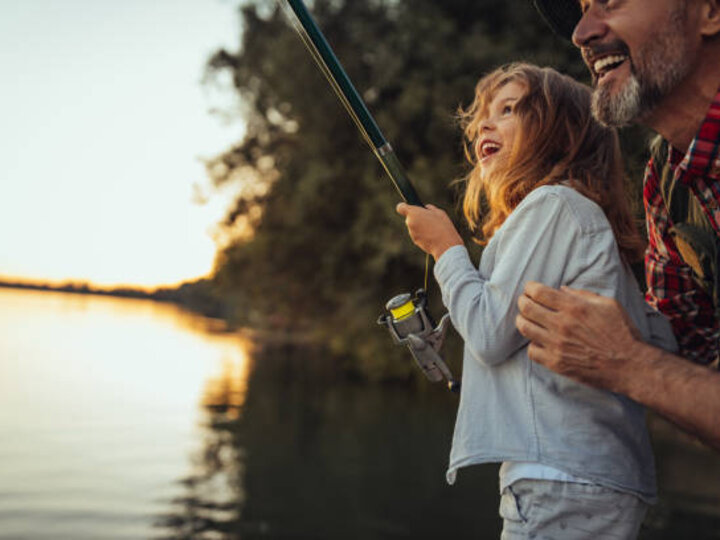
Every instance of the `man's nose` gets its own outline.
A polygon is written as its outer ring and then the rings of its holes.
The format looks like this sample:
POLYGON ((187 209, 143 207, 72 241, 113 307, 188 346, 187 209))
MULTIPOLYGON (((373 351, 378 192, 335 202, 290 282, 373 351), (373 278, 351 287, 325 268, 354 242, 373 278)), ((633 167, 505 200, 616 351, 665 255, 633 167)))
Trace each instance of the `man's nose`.
POLYGON ((581 48, 586 46, 592 41, 603 38, 607 33, 609 28, 606 22, 602 17, 596 4, 597 3, 593 3, 584 13, 576 25, 572 36, 572 40, 576 47, 581 48))

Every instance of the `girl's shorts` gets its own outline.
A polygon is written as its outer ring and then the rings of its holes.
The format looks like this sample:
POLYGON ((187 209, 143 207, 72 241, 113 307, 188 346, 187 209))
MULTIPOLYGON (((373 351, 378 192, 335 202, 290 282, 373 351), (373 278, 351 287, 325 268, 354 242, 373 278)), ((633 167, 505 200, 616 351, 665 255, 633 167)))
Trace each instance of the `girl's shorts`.
POLYGON ((628 540, 636 538, 648 508, 647 504, 635 496, 597 485, 543 480, 519 480, 504 489, 500 503, 500 515, 504 521, 501 540, 529 539, 542 540, 628 540))

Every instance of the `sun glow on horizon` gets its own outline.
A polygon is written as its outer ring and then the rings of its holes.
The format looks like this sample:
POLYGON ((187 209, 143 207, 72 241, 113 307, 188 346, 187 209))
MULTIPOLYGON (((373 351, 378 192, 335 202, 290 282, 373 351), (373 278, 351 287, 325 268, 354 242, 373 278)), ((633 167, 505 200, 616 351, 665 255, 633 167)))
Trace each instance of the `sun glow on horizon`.
POLYGON ((47 279, 43 277, 39 277, 35 278, 26 276, 19 276, 0 274, 0 287, 6 285, 12 287, 18 286, 32 288, 43 288, 58 289, 72 287, 78 289, 85 287, 91 292, 109 292, 115 290, 127 290, 138 291, 146 293, 152 293, 160 289, 167 288, 171 289, 179 287, 185 283, 203 279, 209 279, 213 276, 209 274, 189 278, 174 282, 161 283, 146 285, 137 283, 121 282, 96 282, 84 279, 71 278, 61 279, 47 279))

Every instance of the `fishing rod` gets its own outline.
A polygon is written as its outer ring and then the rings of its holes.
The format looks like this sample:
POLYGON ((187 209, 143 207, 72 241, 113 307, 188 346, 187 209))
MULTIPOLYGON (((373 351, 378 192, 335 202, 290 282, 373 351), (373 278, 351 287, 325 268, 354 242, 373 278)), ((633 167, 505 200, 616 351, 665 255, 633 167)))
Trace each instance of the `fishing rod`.
POLYGON ((404 170, 392 147, 385 137, 320 29, 304 4, 303 0, 278 0, 292 24, 356 125, 364 139, 370 146, 397 190, 405 202, 412 205, 423 206, 422 202, 404 170))
MULTIPOLYGON (((424 206, 405 172, 392 147, 383 134, 331 47, 302 0, 277 0, 320 69, 323 73, 365 140, 369 145, 402 198, 406 203, 417 206, 424 206)), ((427 311, 427 297, 425 291, 427 287, 429 256, 426 255, 425 288, 417 291, 414 297, 407 293, 395 296, 385 306, 386 311, 378 318, 378 324, 386 326, 395 344, 407 346, 419 367, 430 381, 437 382, 447 378, 449 390, 459 391, 460 383, 456 381, 439 353, 449 325, 449 314, 445 313, 437 327, 427 311)))

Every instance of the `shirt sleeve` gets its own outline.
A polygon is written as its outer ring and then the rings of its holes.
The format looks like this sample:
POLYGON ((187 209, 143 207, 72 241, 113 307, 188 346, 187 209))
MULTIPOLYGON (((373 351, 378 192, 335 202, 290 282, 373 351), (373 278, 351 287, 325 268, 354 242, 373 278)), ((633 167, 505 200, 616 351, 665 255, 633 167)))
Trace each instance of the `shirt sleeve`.
POLYGON ((566 201, 556 194, 547 192, 537 195, 534 191, 511 215, 496 234, 497 250, 493 255, 495 259, 491 274, 485 277, 472 263, 465 246, 455 246, 446 251, 437 262, 434 272, 441 289, 444 304, 448 309, 454 326, 465 342, 466 349, 477 361, 487 365, 496 365, 509 358, 514 351, 527 344, 527 340, 520 335, 515 326, 515 320, 518 313, 517 300, 522 293, 526 282, 532 280, 556 287, 562 284, 564 269, 569 258, 576 256, 581 235, 580 227, 566 201))
POLYGON ((717 357, 720 334, 711 298, 697 283, 693 277, 693 271, 682 259, 669 231, 670 227, 669 218, 658 184, 657 176, 651 174, 646 174, 643 196, 647 220, 648 238, 649 242, 645 257, 645 264, 647 287, 646 300, 669 319, 678 343, 680 356, 698 363, 709 364, 717 357))

